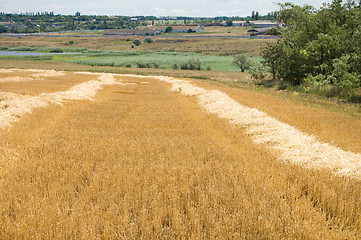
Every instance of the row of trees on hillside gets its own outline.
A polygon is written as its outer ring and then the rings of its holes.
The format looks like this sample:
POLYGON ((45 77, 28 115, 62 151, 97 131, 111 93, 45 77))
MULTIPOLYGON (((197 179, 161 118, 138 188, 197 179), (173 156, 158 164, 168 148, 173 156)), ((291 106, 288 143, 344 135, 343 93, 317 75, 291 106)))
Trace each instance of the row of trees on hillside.
POLYGON ((361 67, 361 5, 350 0, 347 4, 342 4, 342 0, 335 0, 330 4, 325 5, 321 8, 317 10, 311 6, 297 6, 290 3, 280 4, 281 9, 278 14, 279 21, 285 24, 285 28, 281 30, 281 38, 276 42, 267 44, 262 50, 265 63, 270 67, 274 77, 288 82, 294 85, 301 85, 305 87, 334 94, 349 98, 355 95, 360 87, 361 67))

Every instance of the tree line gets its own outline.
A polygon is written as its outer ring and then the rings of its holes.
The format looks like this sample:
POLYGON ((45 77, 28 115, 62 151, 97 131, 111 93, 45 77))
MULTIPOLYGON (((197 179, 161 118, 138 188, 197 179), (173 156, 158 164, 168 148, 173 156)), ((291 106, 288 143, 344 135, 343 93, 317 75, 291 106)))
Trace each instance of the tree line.
POLYGON ((240 17, 236 16, 232 17, 182 17, 176 17, 171 19, 163 18, 158 18, 155 16, 136 16, 132 17, 128 16, 84 15, 77 11, 74 15, 68 15, 54 14, 54 12, 32 12, 17 14, 11 14, 0 12, 0 33, 5 32, 23 32, 27 33, 40 32, 65 31, 72 30, 88 30, 111 29, 133 29, 140 26, 145 26, 150 24, 154 25, 160 20, 168 26, 167 22, 175 21, 179 24, 194 24, 207 25, 215 23, 220 23, 227 20, 231 21, 248 20, 275 20, 276 16, 274 12, 268 13, 267 15, 261 16, 258 12, 252 11, 252 16, 240 17), (1 25, 1 22, 11 22, 25 25, 25 28, 8 30, 5 26, 1 25))
POLYGON ((342 4, 342 0, 335 0, 330 4, 325 4, 319 10, 309 5, 299 6, 290 3, 280 4, 280 10, 277 14, 279 23, 283 23, 284 27, 279 30, 281 38, 277 41, 266 45, 262 50, 262 54, 265 60, 265 64, 269 66, 274 78, 283 80, 293 85, 298 85, 309 91, 317 91, 325 94, 329 96, 339 96, 351 99, 357 95, 360 87, 361 69, 361 8, 360 4, 350 0, 346 4, 342 4))

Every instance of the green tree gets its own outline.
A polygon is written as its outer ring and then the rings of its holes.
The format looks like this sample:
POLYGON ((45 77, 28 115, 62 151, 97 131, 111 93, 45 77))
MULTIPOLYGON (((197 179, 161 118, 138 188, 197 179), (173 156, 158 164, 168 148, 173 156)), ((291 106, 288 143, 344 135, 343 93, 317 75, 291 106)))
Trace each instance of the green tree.
POLYGON ((226 22, 227 27, 228 26, 232 26, 233 25, 233 21, 230 19, 229 18, 226 22))
POLYGON ((238 55, 237 54, 234 58, 233 63, 234 64, 240 68, 242 73, 243 71, 244 73, 244 71, 249 69, 251 67, 251 63, 248 59, 246 55, 242 54, 238 55))
POLYGON ((331 4, 324 5, 321 9, 317 10, 310 6, 297 6, 290 3, 280 4, 281 10, 277 13, 278 21, 282 22, 287 26, 280 32, 281 39, 275 42, 269 44, 262 48, 262 53, 264 60, 264 64, 270 67, 274 77, 296 85, 304 83, 317 88, 325 90, 325 86, 332 86, 328 89, 336 89, 340 96, 345 97, 352 97, 360 86, 361 64, 361 8, 351 1, 342 6, 342 0, 334 0, 331 4))
POLYGON ((8 30, 4 25, 0 25, 0 33, 6 33, 8 30))
POLYGON ((165 30, 166 33, 169 33, 173 31, 173 27, 171 26, 167 26, 165 30))

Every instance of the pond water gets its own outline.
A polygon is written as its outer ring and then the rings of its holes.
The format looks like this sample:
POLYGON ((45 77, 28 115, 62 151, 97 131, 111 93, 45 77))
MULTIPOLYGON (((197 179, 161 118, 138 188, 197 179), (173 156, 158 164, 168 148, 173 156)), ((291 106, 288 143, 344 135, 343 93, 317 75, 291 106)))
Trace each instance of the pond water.
POLYGON ((76 52, 72 52, 54 53, 45 53, 41 52, 23 51, 0 51, 0 56, 37 56, 54 55, 67 55, 71 54, 72 55, 76 54, 80 54, 82 53, 76 52))

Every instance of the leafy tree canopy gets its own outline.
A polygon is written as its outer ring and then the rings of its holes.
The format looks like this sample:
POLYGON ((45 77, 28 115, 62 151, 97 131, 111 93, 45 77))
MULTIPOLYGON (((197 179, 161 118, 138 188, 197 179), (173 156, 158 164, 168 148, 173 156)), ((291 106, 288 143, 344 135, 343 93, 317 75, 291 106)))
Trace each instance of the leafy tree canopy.
POLYGON ((264 63, 270 67, 275 78, 281 79, 295 85, 312 85, 329 84, 341 96, 349 97, 353 95, 360 86, 361 66, 361 10, 360 5, 350 0, 347 4, 342 4, 342 0, 335 0, 330 4, 324 4, 322 8, 316 9, 309 5, 299 6, 290 3, 280 4, 281 10, 277 13, 278 21, 285 26, 280 31, 281 38, 276 42, 269 44, 262 48, 262 53, 265 60, 264 63))

